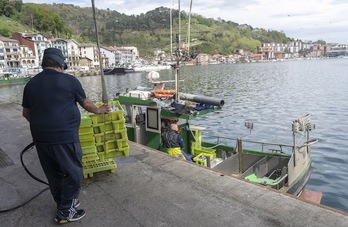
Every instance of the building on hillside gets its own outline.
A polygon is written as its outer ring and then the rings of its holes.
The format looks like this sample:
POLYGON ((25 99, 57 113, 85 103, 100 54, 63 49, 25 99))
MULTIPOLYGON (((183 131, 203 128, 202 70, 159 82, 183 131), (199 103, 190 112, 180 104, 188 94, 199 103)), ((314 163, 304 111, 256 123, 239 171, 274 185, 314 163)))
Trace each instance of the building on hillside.
POLYGON ((117 65, 128 64, 132 65, 133 63, 139 59, 139 52, 137 48, 138 47, 116 47, 117 52, 115 55, 115 62, 117 65))
POLYGON ((65 58, 64 61, 67 62, 68 52, 68 45, 66 40, 65 39, 57 38, 52 38, 54 39, 49 39, 50 43, 51 41, 51 46, 52 48, 56 48, 61 50, 64 57, 65 58))
POLYGON ((105 47, 101 47, 100 49, 102 58, 103 60, 103 68, 108 68, 115 67, 115 56, 114 51, 117 51, 113 49, 115 48, 105 47))
POLYGON ((0 40, 0 69, 8 67, 7 66, 6 58, 6 54, 5 47, 3 41, 0 40))
MULTIPOLYGON (((96 44, 82 44, 79 46, 80 56, 80 60, 83 59, 88 59, 92 61, 88 63, 91 64, 87 66, 92 67, 99 67, 100 64, 99 59, 99 52, 96 44)), ((82 66, 87 62, 80 62, 80 65, 82 66)))
POLYGON ((79 64, 81 69, 85 69, 89 70, 92 65, 93 67, 93 60, 87 57, 80 57, 80 61, 79 64))
POLYGON ((67 63, 69 68, 71 69, 75 69, 80 67, 80 51, 78 42, 72 39, 68 40, 67 41, 67 63))
POLYGON ((112 55, 110 55, 106 53, 106 57, 108 57, 108 67, 115 67, 116 65, 116 53, 118 52, 117 49, 117 48, 110 46, 109 47, 105 47, 106 50, 112 53, 112 55))
POLYGON ((251 59, 254 61, 263 61, 264 59, 264 54, 260 53, 262 54, 253 54, 251 55, 251 59))
POLYGON ((5 53, 6 67, 19 68, 20 66, 20 54, 19 43, 17 40, 13 39, 6 38, 1 36, 0 41, 2 41, 5 49, 5 53))
POLYGON ((37 65, 33 66, 38 68, 41 64, 43 55, 45 49, 51 47, 51 44, 46 37, 39 33, 33 33, 31 34, 17 32, 13 34, 11 38, 14 39, 18 41, 20 45, 24 45, 29 47, 32 51, 36 59, 35 61, 37 65))
POLYGON ((207 65, 209 62, 210 55, 205 53, 199 53, 196 58, 196 61, 198 65, 207 65))
POLYGON ((36 62, 36 58, 32 51, 29 47, 24 45, 20 45, 19 47, 20 51, 20 66, 23 68, 33 68, 37 66, 39 64, 36 62))

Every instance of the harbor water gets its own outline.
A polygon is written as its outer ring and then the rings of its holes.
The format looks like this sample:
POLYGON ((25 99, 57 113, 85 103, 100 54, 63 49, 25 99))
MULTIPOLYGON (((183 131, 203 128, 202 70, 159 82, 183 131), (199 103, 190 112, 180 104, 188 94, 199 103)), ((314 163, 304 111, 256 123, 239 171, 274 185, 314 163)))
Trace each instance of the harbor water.
MULTIPOLYGON (((307 113, 311 114, 312 124, 315 124, 315 129, 311 133, 311 138, 320 141, 312 146, 313 171, 306 189, 323 192, 322 204, 348 213, 348 176, 347 172, 348 158, 348 103, 346 99, 348 95, 348 59, 322 59, 320 60, 310 60, 275 62, 218 65, 196 66, 182 66, 180 72, 180 91, 185 93, 196 94, 224 99, 225 104, 221 110, 207 115, 200 119, 194 120, 193 124, 205 127, 204 134, 236 138, 250 133, 243 125, 246 120, 253 122, 254 128, 247 139, 268 142, 288 144, 292 144, 292 134, 291 125, 293 120, 307 113)), ((117 92, 125 93, 127 88, 132 89, 138 86, 153 86, 146 79, 147 73, 138 73, 120 75, 105 75, 106 86, 109 99, 113 98, 117 92)), ((94 101, 101 101, 102 90, 100 76, 91 76, 87 77, 78 77, 85 89, 87 96, 94 101)), ((8 87, 0 87, 0 97, 20 104, 24 85, 16 85, 8 87)), ((160 70, 161 80, 174 80, 174 70, 160 70)), ((174 88, 174 83, 166 83, 167 88, 174 88)))

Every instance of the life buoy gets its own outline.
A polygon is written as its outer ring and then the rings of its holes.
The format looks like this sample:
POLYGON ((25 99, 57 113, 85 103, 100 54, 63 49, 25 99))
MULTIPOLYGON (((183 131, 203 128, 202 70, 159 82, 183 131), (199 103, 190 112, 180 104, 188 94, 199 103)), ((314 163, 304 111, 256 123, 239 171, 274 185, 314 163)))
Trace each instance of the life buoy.
POLYGON ((153 92, 153 96, 156 98, 172 98, 175 93, 175 90, 154 90, 153 92))

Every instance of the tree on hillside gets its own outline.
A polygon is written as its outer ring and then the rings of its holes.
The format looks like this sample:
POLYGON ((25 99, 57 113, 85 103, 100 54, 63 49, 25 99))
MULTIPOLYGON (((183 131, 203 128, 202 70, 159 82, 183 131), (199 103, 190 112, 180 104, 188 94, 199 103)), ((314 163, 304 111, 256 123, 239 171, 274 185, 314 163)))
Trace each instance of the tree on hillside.
POLYGON ((16 13, 21 11, 22 4, 22 0, 0 0, 0 16, 12 17, 12 16, 16 14, 16 13))
POLYGON ((46 33, 55 37, 61 37, 62 34, 66 35, 72 32, 65 26, 64 20, 58 14, 53 12, 47 7, 43 5, 31 4, 26 4, 22 7, 22 11, 19 17, 22 23, 37 29, 38 31, 46 33))

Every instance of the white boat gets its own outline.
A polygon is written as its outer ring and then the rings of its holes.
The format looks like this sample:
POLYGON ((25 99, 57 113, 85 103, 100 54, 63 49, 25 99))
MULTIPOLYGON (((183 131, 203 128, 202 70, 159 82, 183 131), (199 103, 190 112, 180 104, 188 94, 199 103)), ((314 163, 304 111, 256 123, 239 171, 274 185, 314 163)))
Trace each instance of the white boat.
POLYGON ((169 69, 172 67, 169 65, 144 65, 142 66, 137 66, 133 67, 134 71, 137 72, 146 72, 157 71, 169 69))

